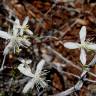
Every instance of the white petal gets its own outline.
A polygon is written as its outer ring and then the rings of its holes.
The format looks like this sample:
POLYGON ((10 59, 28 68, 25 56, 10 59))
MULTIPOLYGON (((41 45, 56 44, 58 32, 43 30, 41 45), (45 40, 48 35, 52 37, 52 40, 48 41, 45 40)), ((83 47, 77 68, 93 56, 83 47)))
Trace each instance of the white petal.
POLYGON ((21 28, 20 31, 20 36, 22 36, 24 32, 24 29, 21 28))
POLYGON ((26 60, 26 64, 29 64, 33 61, 29 59, 30 60, 26 60))
POLYGON ((24 39, 21 41, 22 44, 28 46, 28 48, 31 44, 28 40, 24 39))
POLYGON ((86 37, 86 27, 84 25, 81 29, 79 34, 81 43, 83 43, 85 41, 86 37))
POLYGON ((16 19, 13 26, 13 30, 17 29, 15 28, 19 26, 20 28, 20 22, 18 18, 16 18, 16 19))
POLYGON ((33 32, 31 30, 27 29, 26 33, 29 35, 33 35, 33 32))
POLYGON ((45 60, 43 58, 38 64, 36 70, 36 72, 37 74, 41 73, 42 70, 45 63, 45 60))
POLYGON ((1 31, 0 29, 0 37, 4 39, 11 39, 11 35, 4 31, 1 31))
POLYGON ((22 58, 18 58, 19 61, 24 64, 25 62, 26 61, 22 58))
POLYGON ((20 25, 20 22, 18 18, 16 18, 14 26, 16 25, 20 25))
POLYGON ((17 17, 16 19, 13 26, 13 35, 16 36, 18 32, 18 25, 20 27, 21 26, 20 23, 19 19, 17 17))
POLYGON ((96 44, 88 44, 88 49, 92 50, 96 50, 96 44))
POLYGON ((86 63, 86 54, 84 49, 82 48, 81 47, 80 59, 82 64, 85 65, 86 63))
POLYGON ((24 64, 20 64, 18 67, 18 70, 23 74, 27 76, 32 77, 35 75, 33 74, 32 73, 30 67, 26 66, 25 68, 24 64))
POLYGON ((17 27, 14 31, 13 29, 13 36, 18 36, 18 31, 17 27))
POLYGON ((22 38, 19 38, 17 41, 18 46, 20 46, 25 47, 22 41, 23 41, 22 38))
POLYGON ((5 48, 3 54, 6 55, 9 53, 13 46, 12 43, 13 42, 9 42, 7 46, 5 48))
POLYGON ((23 25, 21 26, 24 26, 28 23, 29 17, 27 16, 23 22, 23 25))
POLYGON ((64 43, 64 47, 71 49, 74 49, 79 48, 79 44, 78 43, 68 42, 66 43, 64 43))
POLYGON ((44 88, 47 86, 47 83, 43 80, 41 78, 40 83, 41 87, 44 88))
POLYGON ((31 79, 25 86, 22 92, 24 93, 28 93, 26 92, 31 88, 32 90, 35 84, 35 80, 33 79, 31 79))
POLYGON ((75 86, 74 86, 76 90, 80 90, 83 85, 83 81, 81 80, 79 80, 75 86))

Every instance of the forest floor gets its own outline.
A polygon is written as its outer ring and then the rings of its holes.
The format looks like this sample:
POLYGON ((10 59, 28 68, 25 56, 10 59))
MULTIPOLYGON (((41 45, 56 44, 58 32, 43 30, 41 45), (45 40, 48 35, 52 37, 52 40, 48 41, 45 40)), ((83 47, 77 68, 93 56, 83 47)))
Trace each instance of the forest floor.
MULTIPOLYGON (((7 66, 0 74, 0 96, 22 96, 22 89, 26 82, 20 77, 22 77, 16 68, 19 63, 16 59, 18 57, 28 58, 32 59, 33 66, 34 65, 36 65, 37 61, 38 63, 41 58, 44 58, 48 64, 49 65, 45 68, 50 71, 47 75, 47 79, 51 81, 50 83, 49 81, 50 88, 45 90, 42 94, 43 95, 38 95, 36 88, 24 96, 48 96, 56 94, 64 91, 71 88, 73 86, 78 82, 80 74, 81 74, 83 69, 83 65, 81 63, 79 58, 80 54, 80 50, 78 49, 71 50, 64 47, 64 43, 69 41, 74 42, 80 42, 79 33, 82 26, 86 26, 87 31, 87 35, 86 40, 91 42, 96 43, 96 4, 95 0, 0 0, 0 30, 8 31, 12 26, 12 21, 14 21, 17 16, 21 22, 21 24, 27 15, 30 18, 28 23, 30 30, 32 30, 34 35, 33 36, 30 41, 33 45, 29 48, 30 50, 23 49, 19 54, 15 54, 11 53, 7 55, 5 63, 6 67, 7 66)), ((84 82, 83 86, 82 87, 79 91, 75 91, 68 95, 69 96, 96 96, 96 76, 93 76, 87 73, 86 77, 88 80, 92 80, 92 82, 88 81, 84 82)), ((2 63, 3 57, 3 51, 5 47, 5 40, 0 38, 0 63, 2 63)), ((88 65, 96 53, 94 52, 89 51, 88 53, 87 51, 87 63, 88 65)), ((96 74, 96 67, 95 64, 89 71, 95 74, 96 74)))

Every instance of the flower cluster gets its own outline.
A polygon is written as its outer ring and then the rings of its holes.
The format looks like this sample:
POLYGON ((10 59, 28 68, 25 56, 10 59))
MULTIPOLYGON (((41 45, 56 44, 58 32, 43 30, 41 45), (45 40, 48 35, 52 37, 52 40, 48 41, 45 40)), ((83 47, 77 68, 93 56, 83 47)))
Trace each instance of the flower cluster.
POLYGON ((11 51, 15 53, 20 51, 19 47, 20 49, 20 45, 22 47, 28 47, 32 44, 28 41, 27 37, 29 36, 23 34, 24 31, 28 31, 28 34, 29 32, 32 36, 33 32, 31 30, 27 29, 25 30, 26 25, 28 22, 28 17, 26 17, 21 27, 21 25, 20 25, 18 17, 15 21, 13 27, 13 29, 9 32, 1 31, 0 29, 0 37, 7 40, 8 42, 7 46, 5 48, 3 53, 4 57, 3 62, 1 66, 1 71, 3 69, 6 55, 11 51))
POLYGON ((80 56, 80 60, 83 65, 87 64, 86 63, 86 54, 85 50, 92 50, 96 51, 96 44, 85 41, 86 37, 86 28, 87 27, 83 26, 80 31, 79 36, 80 34, 80 39, 81 43, 73 42, 68 42, 64 43, 64 47, 71 49, 76 49, 77 48, 81 49, 80 56))
MULTIPOLYGON (((27 48, 31 46, 31 42, 29 41, 28 37, 31 37, 33 34, 34 33, 30 30, 28 25, 27 25, 29 18, 30 17, 26 17, 21 26, 19 19, 17 17, 16 20, 15 19, 14 24, 12 30, 9 31, 11 32, 7 32, 0 30, 0 38, 2 38, 6 40, 7 44, 3 52, 4 58, 1 66, 0 71, 4 69, 4 63, 6 58, 6 54, 7 55, 11 52, 13 52, 15 54, 17 51, 18 53, 22 50, 20 48, 24 47, 27 48)), ((38 88, 42 87, 43 88, 47 87, 49 85, 47 85, 45 77, 47 73, 43 71, 42 71, 45 64, 45 60, 43 59, 41 59, 39 63, 37 65, 35 72, 32 71, 30 64, 32 64, 32 60, 28 59, 18 58, 18 60, 22 63, 18 65, 17 69, 24 75, 28 77, 30 77, 30 79, 26 85, 24 87, 22 92, 25 93, 27 93, 29 89, 33 89, 35 85, 38 88)), ((68 42, 64 43, 64 47, 71 49, 74 49, 79 48, 81 52, 80 53, 80 60, 83 65, 87 64, 86 63, 86 51, 88 50, 92 50, 96 51, 96 44, 88 42, 84 39, 86 39, 86 28, 87 27, 83 26, 80 31, 79 36, 80 34, 80 43, 76 42, 68 42)))
MULTIPOLYGON (((24 19, 22 26, 20 23, 19 19, 17 18, 14 23, 13 28, 10 32, 1 31, 0 29, 0 37, 4 39, 6 39, 7 43, 7 44, 3 52, 4 57, 0 70, 1 72, 4 68, 4 63, 6 58, 6 54, 7 55, 11 52, 13 52, 15 54, 16 52, 20 52, 21 51, 20 46, 21 48, 23 47, 27 48, 27 47, 31 46, 31 44, 28 39, 27 37, 29 37, 33 35, 33 33, 29 28, 27 24, 29 19, 29 17, 26 17, 25 20, 24 19), (26 33, 26 34, 24 33, 25 31, 26 33)), ((45 77, 43 77, 47 74, 44 72, 44 74, 42 70, 45 63, 45 60, 42 59, 38 64, 36 69, 35 73, 32 73, 31 70, 30 66, 28 65, 32 63, 32 60, 28 59, 18 58, 18 59, 21 63, 22 64, 18 65, 18 70, 23 74, 26 76, 30 77, 31 78, 27 84, 25 86, 23 90, 23 93, 26 93, 30 88, 32 89, 36 83, 37 87, 40 85, 41 87, 45 88, 47 85, 45 81, 45 77)))

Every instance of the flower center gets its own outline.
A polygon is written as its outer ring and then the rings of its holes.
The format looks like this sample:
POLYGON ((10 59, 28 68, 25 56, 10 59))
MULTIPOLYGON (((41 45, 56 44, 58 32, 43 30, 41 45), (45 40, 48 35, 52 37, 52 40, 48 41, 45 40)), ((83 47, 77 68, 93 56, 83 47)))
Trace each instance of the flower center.
POLYGON ((17 37, 16 36, 12 36, 11 40, 14 42, 17 41, 17 37))
POLYGON ((11 40, 13 44, 14 52, 14 53, 17 52, 17 53, 21 51, 21 49, 19 49, 19 43, 18 42, 20 37, 14 36, 12 36, 11 40))
POLYGON ((25 31, 29 29, 29 26, 27 25, 23 26, 22 25, 22 29, 26 30, 25 31))
POLYGON ((88 50, 92 50, 89 48, 89 44, 91 43, 87 42, 85 42, 81 44, 80 43, 80 47, 85 49, 88 50))
POLYGON ((87 46, 87 43, 83 42, 85 43, 80 44, 81 49, 82 48, 85 48, 86 50, 87 46))
POLYGON ((36 80, 40 80, 40 75, 39 74, 35 74, 34 77, 36 80))
POLYGON ((27 25, 22 26, 20 25, 18 26, 17 24, 16 28, 25 30, 25 32, 28 28, 29 30, 29 25, 25 24, 27 25))

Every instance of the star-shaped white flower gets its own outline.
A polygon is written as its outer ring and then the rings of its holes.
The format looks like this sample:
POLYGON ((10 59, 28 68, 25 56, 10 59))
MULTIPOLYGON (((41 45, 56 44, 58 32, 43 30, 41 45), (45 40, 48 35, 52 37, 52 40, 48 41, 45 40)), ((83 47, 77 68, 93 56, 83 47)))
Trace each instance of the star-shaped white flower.
POLYGON ((85 49, 88 50, 96 50, 96 44, 88 42, 85 41, 86 37, 86 28, 84 25, 81 29, 79 34, 81 43, 70 42, 64 43, 64 47, 71 49, 72 49, 80 48, 81 49, 80 56, 80 60, 83 65, 87 64, 86 63, 86 54, 85 49))
POLYGON ((34 89, 33 88, 35 85, 36 84, 38 88, 39 84, 42 88, 44 88, 48 85, 47 84, 45 81, 44 75, 46 75, 46 73, 42 73, 44 72, 42 70, 45 63, 45 60, 42 59, 38 64, 36 69, 35 73, 32 73, 30 67, 28 66, 24 66, 24 64, 20 64, 18 67, 18 70, 25 75, 32 78, 30 81, 29 79, 29 81, 25 86, 23 90, 23 93, 28 93, 26 92, 30 89, 34 89))
POLYGON ((8 43, 3 52, 4 57, 1 67, 0 71, 1 70, 3 70, 3 67, 5 60, 6 55, 11 51, 13 51, 15 53, 20 51, 19 47, 21 46, 24 47, 28 47, 32 44, 27 40, 26 36, 22 36, 24 35, 20 36, 19 32, 18 34, 18 29, 15 29, 14 25, 13 28, 12 32, 9 33, 8 31, 8 33, 4 31, 1 31, 0 29, 0 38, 6 39, 8 42, 8 43))
POLYGON ((11 33, 13 34, 10 34, 4 31, 0 31, 0 37, 9 41, 8 45, 5 47, 3 54, 6 55, 11 51, 9 50, 13 50, 14 52, 15 53, 17 49, 19 49, 20 46, 25 47, 29 46, 28 47, 32 44, 26 39, 26 36, 21 36, 18 34, 18 30, 16 30, 11 33))
POLYGON ((15 30, 16 28, 20 30, 20 35, 22 36, 24 32, 25 32, 30 35, 33 35, 33 33, 30 29, 29 31, 29 26, 27 24, 29 19, 28 15, 24 20, 21 26, 20 22, 18 18, 16 18, 15 22, 14 26, 15 24, 14 28, 15 26, 15 30))

